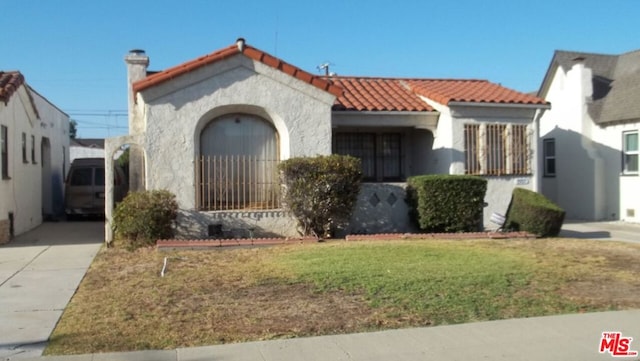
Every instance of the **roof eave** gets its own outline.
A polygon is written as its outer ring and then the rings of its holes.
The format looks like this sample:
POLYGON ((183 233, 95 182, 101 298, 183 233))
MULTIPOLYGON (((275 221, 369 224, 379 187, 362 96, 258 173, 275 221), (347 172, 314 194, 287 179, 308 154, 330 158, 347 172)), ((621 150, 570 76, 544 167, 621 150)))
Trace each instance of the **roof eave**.
POLYGON ((203 56, 197 59, 170 68, 156 73, 133 83, 132 88, 133 92, 136 93, 143 91, 148 88, 156 86, 172 79, 188 73, 205 65, 225 59, 240 53, 235 46, 230 46, 211 54, 203 56))
POLYGON ((595 124, 602 127, 612 126, 617 125, 633 123, 640 123, 640 117, 636 117, 636 118, 623 119, 609 120, 604 120, 594 121, 595 124))
POLYGON ((555 73, 560 66, 556 59, 555 53, 554 56, 550 64, 545 73, 545 75, 536 95, 537 97, 541 98, 545 98, 551 84, 550 84, 552 80, 555 73))
POLYGON ((508 103, 486 102, 475 102, 453 101, 449 101, 446 105, 450 107, 453 106, 481 107, 506 108, 534 109, 551 109, 551 104, 547 102, 542 104, 530 103, 508 103))
POLYGON ((384 111, 368 110, 332 110, 332 113, 342 115, 363 115, 361 114, 368 115, 436 115, 436 116, 440 114, 440 112, 433 110, 411 111, 402 111, 388 110, 384 111))
POLYGON ((151 75, 132 84, 132 89, 134 94, 144 90, 161 84, 207 65, 241 54, 248 58, 272 67, 313 86, 338 97, 343 94, 343 89, 326 80, 319 76, 316 76, 256 48, 246 45, 239 49, 235 44, 212 53, 182 64, 151 75))

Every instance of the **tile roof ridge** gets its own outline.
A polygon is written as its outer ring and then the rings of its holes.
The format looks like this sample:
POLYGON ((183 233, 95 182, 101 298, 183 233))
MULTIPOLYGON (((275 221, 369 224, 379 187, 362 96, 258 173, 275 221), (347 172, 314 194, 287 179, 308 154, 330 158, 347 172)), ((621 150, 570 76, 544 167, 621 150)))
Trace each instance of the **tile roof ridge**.
POLYGON ((163 82, 171 79, 175 76, 191 71, 199 67, 232 55, 239 53, 235 45, 232 45, 181 63, 159 71, 156 71, 152 74, 133 83, 133 90, 136 92, 146 89, 146 88, 163 82))
POLYGON ((16 71, 0 71, 0 100, 6 104, 7 104, 12 95, 17 91, 20 86, 25 85, 26 81, 24 75, 20 71, 14 70, 16 71))
POLYGON ((341 96, 343 89, 333 84, 329 79, 325 79, 325 77, 313 74, 299 67, 285 61, 267 52, 254 47, 248 44, 243 44, 243 49, 238 52, 250 58, 272 67, 289 75, 332 94, 335 96, 341 96))
POLYGON ((491 82, 487 79, 467 78, 432 78, 410 77, 399 77, 377 76, 363 76, 341 75, 335 75, 333 76, 323 76, 323 78, 331 80, 332 79, 351 79, 374 80, 379 80, 402 81, 447 81, 470 82, 491 82))
POLYGON ((262 63, 268 66, 272 67, 300 80, 337 96, 342 93, 342 89, 334 85, 328 80, 316 75, 310 73, 264 51, 245 43, 243 39, 239 39, 236 43, 210 53, 158 72, 148 76, 134 83, 133 86, 134 93, 169 80, 177 76, 184 74, 201 67, 233 56, 242 54, 246 57, 262 63))

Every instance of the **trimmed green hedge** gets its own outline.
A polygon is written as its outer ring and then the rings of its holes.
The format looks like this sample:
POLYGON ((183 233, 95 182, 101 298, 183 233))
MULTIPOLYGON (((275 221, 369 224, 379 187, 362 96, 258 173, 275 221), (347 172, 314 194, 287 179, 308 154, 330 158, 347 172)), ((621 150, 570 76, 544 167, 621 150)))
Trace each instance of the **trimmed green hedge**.
POLYGON ((484 200, 487 187, 487 181, 481 177, 465 175, 424 175, 409 178, 407 182, 407 202, 409 206, 411 219, 418 225, 421 230, 428 232, 466 232, 482 230, 484 200))
POLYGON ((556 236, 559 234, 566 212, 541 194, 521 188, 514 188, 511 201, 506 217, 506 229, 525 231, 543 237, 556 236))
POLYGON ((291 158, 280 163, 279 168, 282 173, 282 179, 284 187, 283 198, 284 207, 288 209, 298 221, 301 235, 319 238, 331 237, 338 228, 348 225, 360 190, 362 175, 360 160, 354 157, 342 155, 330 155, 305 158, 291 158))
POLYGON ((166 190, 150 190, 152 191, 131 192, 116 207, 113 218, 113 226, 116 238, 116 244, 121 244, 126 248, 130 250, 154 245, 158 239, 166 239, 174 237, 173 223, 177 216, 178 208, 175 195, 166 190))

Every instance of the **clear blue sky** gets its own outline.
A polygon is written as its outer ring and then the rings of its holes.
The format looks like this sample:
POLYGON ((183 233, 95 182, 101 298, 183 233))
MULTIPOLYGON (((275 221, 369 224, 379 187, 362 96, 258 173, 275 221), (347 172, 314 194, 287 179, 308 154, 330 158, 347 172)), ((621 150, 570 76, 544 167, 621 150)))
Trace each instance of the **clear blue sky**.
POLYGON ((150 70, 161 70, 232 44, 237 37, 244 37, 252 45, 310 72, 317 73, 316 66, 327 61, 332 64, 331 70, 341 75, 485 79, 525 92, 537 90, 555 49, 617 54, 640 48, 640 0, 545 0, 539 1, 417 0, 413 1, 285 0, 174 0, 137 1, 127 0, 0 0, 3 28, 0 32, 0 70, 20 70, 32 87, 79 122, 79 137, 100 137, 126 134, 126 73, 123 58, 130 49, 138 48, 146 50, 151 59, 150 70))

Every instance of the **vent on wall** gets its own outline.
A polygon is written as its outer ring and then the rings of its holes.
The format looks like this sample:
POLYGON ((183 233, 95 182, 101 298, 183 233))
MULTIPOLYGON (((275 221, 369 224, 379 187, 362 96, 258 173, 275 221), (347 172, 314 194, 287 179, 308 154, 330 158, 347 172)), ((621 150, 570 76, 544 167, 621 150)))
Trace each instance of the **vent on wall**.
POLYGON ((626 209, 626 216, 630 218, 635 218, 635 209, 626 209))
POLYGON ((207 233, 208 237, 220 238, 224 235, 222 225, 220 224, 209 224, 208 227, 208 231, 207 233))

